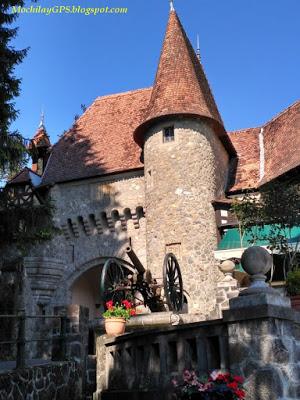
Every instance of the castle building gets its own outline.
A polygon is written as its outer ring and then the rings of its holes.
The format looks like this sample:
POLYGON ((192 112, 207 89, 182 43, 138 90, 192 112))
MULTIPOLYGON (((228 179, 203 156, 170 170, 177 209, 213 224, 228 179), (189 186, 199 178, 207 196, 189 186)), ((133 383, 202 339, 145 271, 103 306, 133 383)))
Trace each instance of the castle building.
POLYGON ((91 318, 100 315, 100 273, 104 262, 109 256, 127 260, 126 249, 129 243, 142 263, 157 279, 161 279, 164 256, 170 252, 175 254, 181 267, 186 300, 189 312, 207 315, 214 310, 216 303, 216 288, 220 273, 215 255, 223 230, 231 226, 227 200, 246 190, 256 190, 268 181, 290 174, 298 174, 300 162, 299 156, 300 142, 299 128, 300 114, 300 100, 292 105, 263 126, 232 132, 226 130, 201 64, 175 11, 171 9, 156 76, 153 87, 97 98, 52 148, 44 126, 40 126, 33 140, 37 149, 33 162, 33 171, 27 170, 10 182, 11 186, 25 182, 37 191, 48 191, 55 204, 55 224, 64 232, 50 241, 31 249, 24 262, 32 297, 39 306, 74 303, 89 306, 91 318))

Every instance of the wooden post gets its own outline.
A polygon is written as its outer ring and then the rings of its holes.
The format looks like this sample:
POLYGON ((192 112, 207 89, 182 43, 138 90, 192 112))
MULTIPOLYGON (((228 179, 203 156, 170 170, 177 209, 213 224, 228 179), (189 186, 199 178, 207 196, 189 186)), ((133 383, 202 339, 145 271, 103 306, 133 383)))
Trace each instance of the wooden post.
POLYGON ((18 330, 17 347, 16 368, 24 368, 26 365, 26 320, 25 311, 23 310, 18 312, 18 330))

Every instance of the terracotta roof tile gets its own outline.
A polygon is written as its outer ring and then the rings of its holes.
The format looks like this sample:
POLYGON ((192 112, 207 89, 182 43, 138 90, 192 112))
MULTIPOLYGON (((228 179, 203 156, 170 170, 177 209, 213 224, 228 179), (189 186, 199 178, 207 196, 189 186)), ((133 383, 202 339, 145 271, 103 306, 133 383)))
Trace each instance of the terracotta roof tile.
POLYGON ((42 127, 39 127, 29 145, 29 148, 32 148, 34 144, 35 147, 50 147, 51 145, 49 137, 44 126, 40 126, 42 127))
POLYGON ((274 118, 264 126, 265 167, 265 175, 262 181, 263 184, 275 178, 300 165, 300 101, 297 101, 281 113, 274 118))
POLYGON ((135 139, 141 146, 143 141, 143 134, 150 123, 157 119, 172 115, 189 115, 205 117, 214 122, 217 132, 223 140, 225 145, 229 151, 234 152, 223 125, 223 123, 204 72, 202 67, 175 11, 172 11, 170 15, 154 85, 149 105, 142 124, 135 133, 135 139))
POLYGON ((140 149, 133 139, 133 133, 136 127, 140 124, 142 116, 149 101, 152 89, 148 88, 125 93, 96 98, 94 102, 76 122, 74 126, 54 146, 43 177, 43 184, 67 181, 135 169, 144 167, 140 161, 140 149))
POLYGON ((231 181, 229 188, 229 192, 256 188, 282 175, 300 165, 300 101, 297 101, 260 128, 252 128, 231 132, 230 137, 237 153, 237 161, 231 172, 231 181), (259 132, 263 127, 264 151, 264 167, 265 173, 263 179, 260 181, 259 171, 260 165, 259 132))
POLYGON ((237 153, 237 159, 235 165, 232 165, 231 176, 230 191, 238 191, 238 190, 254 188, 257 186, 259 178, 259 136, 260 128, 249 128, 228 133, 237 153))
POLYGON ((40 178, 40 176, 34 172, 34 171, 27 167, 25 167, 25 168, 15 175, 12 179, 7 182, 8 185, 12 185, 21 184, 32 182, 32 176, 29 174, 34 174, 39 180, 40 178))

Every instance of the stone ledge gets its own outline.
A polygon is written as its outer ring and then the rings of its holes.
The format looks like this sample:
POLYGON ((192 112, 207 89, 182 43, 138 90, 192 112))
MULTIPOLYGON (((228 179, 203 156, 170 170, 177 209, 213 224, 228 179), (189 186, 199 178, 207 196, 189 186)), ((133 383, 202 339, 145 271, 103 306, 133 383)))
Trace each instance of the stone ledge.
POLYGON ((205 329, 206 333, 202 336, 210 336, 210 334, 207 334, 207 329, 212 328, 215 335, 223 336, 222 332, 226 329, 226 324, 223 324, 221 319, 217 320, 200 322, 189 323, 173 326, 169 325, 161 326, 158 328, 153 327, 153 329, 135 330, 116 337, 108 337, 103 334, 104 340, 104 345, 108 346, 123 342, 124 341, 133 340, 138 337, 139 338, 146 336, 151 336, 160 335, 163 331, 163 334, 173 333, 180 331, 183 333, 186 331, 198 329, 205 329))
POLYGON ((300 313, 290 308, 276 305, 262 304, 264 305, 258 305, 250 306, 243 308, 239 308, 227 310, 223 312, 223 322, 231 322, 244 321, 256 319, 269 318, 274 318, 287 320, 295 322, 300 323, 300 313))

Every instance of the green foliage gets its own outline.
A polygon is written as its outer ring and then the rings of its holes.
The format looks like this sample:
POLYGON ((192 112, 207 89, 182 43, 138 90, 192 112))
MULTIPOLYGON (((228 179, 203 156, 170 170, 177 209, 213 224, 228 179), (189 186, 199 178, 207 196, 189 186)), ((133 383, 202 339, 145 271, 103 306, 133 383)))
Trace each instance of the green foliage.
POLYGON ((57 234, 61 231, 53 225, 53 215, 55 208, 51 200, 49 199, 43 199, 40 204, 24 205, 12 205, 8 200, 8 194, 5 190, 1 192, 0 199, 0 245, 11 244, 15 243, 18 249, 25 255, 30 246, 48 240, 50 240, 57 234))
POLYGON ((6 176, 8 173, 15 172, 23 166, 27 159, 27 153, 24 139, 17 131, 11 132, 9 129, 12 122, 17 118, 18 112, 15 107, 14 98, 18 96, 20 92, 20 87, 21 79, 15 77, 14 72, 15 67, 21 63, 27 52, 27 49, 19 50, 15 50, 10 43, 16 36, 18 31, 17 27, 10 27, 17 17, 17 13, 11 13, 11 6, 24 6, 24 0, 2 0, 0 7, 0 98, 0 178, 6 176))
POLYGON ((270 243, 269 247, 272 251, 276 250, 285 255, 285 264, 288 269, 292 269, 298 263, 297 256, 299 244, 298 242, 293 249, 289 244, 292 238, 291 231, 294 227, 300 226, 300 196, 299 185, 291 181, 281 182, 274 181, 263 187, 258 194, 245 194, 242 200, 237 201, 233 204, 232 208, 239 221, 241 236, 246 232, 250 235, 253 245, 258 241, 266 240, 270 243), (266 232, 263 227, 270 225, 270 229, 266 232), (254 225, 257 229, 251 229, 254 225))
POLYGON ((290 295, 291 296, 300 295, 300 269, 298 268, 293 271, 288 272, 286 282, 286 290, 289 296, 290 295))
POLYGON ((113 301, 110 301, 106 302, 106 306, 107 310, 103 313, 103 317, 106 318, 123 318, 126 320, 130 319, 130 317, 135 315, 136 313, 133 307, 131 302, 127 300, 123 300, 121 305, 117 304, 119 303, 113 304, 113 301))

